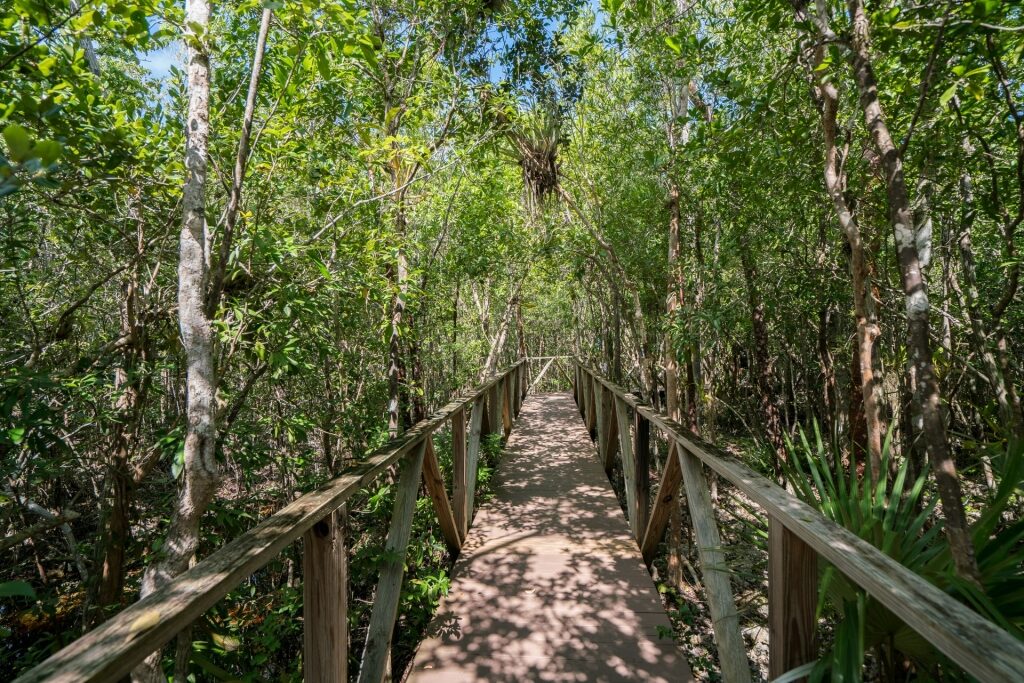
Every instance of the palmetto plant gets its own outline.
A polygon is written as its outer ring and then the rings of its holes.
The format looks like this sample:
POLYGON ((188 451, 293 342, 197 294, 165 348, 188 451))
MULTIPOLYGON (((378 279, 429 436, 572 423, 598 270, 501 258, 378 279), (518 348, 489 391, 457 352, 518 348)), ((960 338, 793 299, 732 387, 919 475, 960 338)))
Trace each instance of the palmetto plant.
MULTIPOLYGON (((787 478, 800 498, 920 576, 947 592, 951 598, 965 603, 1018 638, 1024 639, 1024 556, 1019 549, 1024 535, 1024 521, 1005 523, 1002 516, 1016 496, 1024 479, 1024 449, 1020 444, 1008 446, 1000 461, 1001 478, 995 494, 971 528, 981 575, 980 587, 956 576, 950 551, 942 532, 941 521, 934 514, 939 499, 929 487, 927 470, 911 481, 905 459, 891 480, 884 478, 873 484, 859 477, 854 467, 845 472, 836 449, 824 442, 815 427, 813 444, 802 429, 797 443, 788 442, 787 478)), ((901 680, 913 674, 915 680, 957 679, 962 675, 933 646, 872 597, 829 564, 821 562, 818 616, 829 614, 836 622, 831 644, 815 664, 802 672, 812 680, 862 681, 865 654, 874 650, 884 680, 901 680)), ((888 471, 891 435, 884 444, 882 472, 888 471)))

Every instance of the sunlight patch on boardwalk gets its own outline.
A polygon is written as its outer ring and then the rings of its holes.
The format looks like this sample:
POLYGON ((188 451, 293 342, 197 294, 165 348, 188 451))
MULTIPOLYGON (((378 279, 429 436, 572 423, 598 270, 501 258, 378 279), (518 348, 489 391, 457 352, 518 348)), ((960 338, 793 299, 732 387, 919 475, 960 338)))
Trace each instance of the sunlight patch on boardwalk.
POLYGON ((442 603, 428 638, 418 650, 410 680, 419 683, 474 681, 626 681, 683 682, 693 680, 689 667, 671 638, 669 620, 569 393, 532 396, 524 406, 496 476, 496 496, 479 509, 455 570, 450 594, 442 603))

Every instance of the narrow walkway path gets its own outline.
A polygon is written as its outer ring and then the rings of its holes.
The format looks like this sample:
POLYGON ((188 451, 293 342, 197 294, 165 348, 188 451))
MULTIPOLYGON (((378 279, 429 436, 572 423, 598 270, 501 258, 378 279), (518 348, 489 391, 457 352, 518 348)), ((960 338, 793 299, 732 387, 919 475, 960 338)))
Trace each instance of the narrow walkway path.
POLYGON ((410 680, 416 683, 555 681, 648 681, 674 683, 694 680, 688 666, 671 638, 669 621, 570 394, 546 394, 531 397, 524 405, 496 475, 496 496, 479 509, 455 569, 450 595, 442 602, 429 639, 418 650, 410 680))

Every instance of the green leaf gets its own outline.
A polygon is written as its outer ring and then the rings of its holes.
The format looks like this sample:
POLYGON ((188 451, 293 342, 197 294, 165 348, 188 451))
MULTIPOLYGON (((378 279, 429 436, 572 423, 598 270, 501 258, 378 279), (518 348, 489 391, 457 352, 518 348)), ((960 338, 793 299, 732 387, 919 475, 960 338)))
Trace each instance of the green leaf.
POLYGON ((16 428, 12 428, 7 430, 7 435, 11 442, 16 445, 20 444, 23 440, 25 431, 25 428, 21 427, 16 428))
POLYGON ((939 105, 942 107, 946 107, 949 102, 955 95, 959 86, 955 83, 942 93, 942 94, 939 98, 939 105))
POLYGON ((20 580, 8 581, 0 584, 0 597, 23 597, 35 600, 36 594, 31 585, 24 581, 20 580))
POLYGON ((5 127, 3 131, 3 136, 8 147, 9 151, 9 156, 14 160, 20 162, 29 158, 31 147, 31 139, 26 129, 19 125, 12 123, 5 127))
POLYGON ((666 36, 664 40, 667 46, 673 50, 677 54, 681 54, 682 51, 680 43, 672 37, 666 36))
POLYGON ((57 57, 51 56, 39 62, 38 67, 43 76, 49 76, 53 68, 57 61, 57 57))
POLYGON ((182 442, 176 451, 172 462, 171 469, 172 478, 178 479, 184 469, 185 462, 184 461, 184 442, 182 442))
POLYGON ((58 142, 54 140, 43 140, 36 143, 32 151, 34 157, 39 158, 43 166, 48 166, 56 162, 60 157, 63 151, 63 146, 58 142))

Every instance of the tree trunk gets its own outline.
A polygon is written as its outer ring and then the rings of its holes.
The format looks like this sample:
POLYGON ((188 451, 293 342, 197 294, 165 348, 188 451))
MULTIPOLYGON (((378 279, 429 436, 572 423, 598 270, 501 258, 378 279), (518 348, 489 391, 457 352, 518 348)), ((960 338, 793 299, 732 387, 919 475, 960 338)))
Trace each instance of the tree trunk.
MULTIPOLYGON (((867 252, 859 226, 846 199, 846 180, 844 161, 848 150, 840 151, 837 139, 839 93, 836 86, 820 68, 824 60, 825 48, 819 44, 814 47, 808 68, 813 80, 813 95, 820 102, 825 153, 823 174, 826 188, 850 252, 850 266, 856 327, 856 340, 851 368, 851 391, 857 391, 861 405, 854 405, 855 394, 851 393, 849 410, 852 464, 857 462, 861 453, 867 451, 872 481, 880 478, 884 426, 881 419, 881 390, 874 371, 874 347, 880 331, 871 290, 867 252)), ((827 16, 814 16, 820 38, 824 40, 831 37, 827 16)), ((808 18, 806 3, 794 0, 797 22, 805 22, 808 18)))
POLYGON ((242 128, 237 149, 228 203, 223 219, 224 229, 220 241, 217 259, 211 279, 211 284, 207 309, 208 315, 214 316, 219 305, 225 282, 225 277, 241 200, 241 195, 249 154, 249 147, 256 100, 269 28, 272 16, 272 9, 263 9, 252 66, 243 117, 242 128))
POLYGON ((770 359, 768 330, 765 318, 764 305, 756 285, 757 274, 747 247, 741 247, 741 257, 751 314, 754 365, 753 374, 758 396, 765 433, 775 457, 775 474, 781 480, 783 472, 782 466, 786 459, 785 444, 782 433, 782 426, 777 402, 774 398, 773 379, 773 364, 770 359))
POLYGON ((970 337, 975 354, 981 360, 985 375, 996 400, 1001 422, 1010 437, 1017 440, 1024 439, 1024 428, 1019 411, 1013 402, 1004 373, 988 343, 990 337, 982 317, 971 236, 975 215, 974 198, 970 174, 961 175, 960 186, 963 212, 961 218, 961 228, 958 245, 964 281, 963 294, 964 306, 970 325, 970 337))
POLYGON ((111 605, 120 600, 123 594, 125 553, 130 536, 130 511, 136 483, 132 474, 130 463, 142 414, 142 406, 149 382, 149 375, 137 372, 137 363, 145 357, 147 341, 139 319, 140 299, 139 264, 145 244, 143 224, 137 201, 128 213, 137 226, 136 251, 132 254, 133 264, 124 281, 124 293, 120 313, 120 336, 127 341, 121 353, 121 365, 115 371, 115 390, 120 392, 116 405, 116 415, 111 448, 112 457, 105 473, 101 506, 100 541, 97 548, 100 570, 92 599, 100 607, 111 605))
POLYGON ((850 59, 866 124, 880 157, 885 176, 890 221, 893 227, 903 290, 906 302, 908 332, 907 339, 909 361, 913 366, 917 388, 914 399, 921 415, 920 438, 933 468, 942 504, 946 534, 950 544, 957 572, 963 578, 978 582, 978 570, 962 500, 960 482, 947 437, 938 382, 934 369, 929 334, 929 299, 916 245, 913 217, 900 151, 893 142, 879 98, 871 59, 869 21, 861 0, 847 0, 851 22, 850 59))
MULTIPOLYGON (((216 417, 216 377, 213 328, 206 312, 206 287, 208 275, 206 209, 205 201, 209 128, 210 71, 206 43, 210 21, 209 0, 190 0, 186 13, 189 99, 187 117, 185 159, 186 179, 182 198, 183 218, 180 236, 178 275, 178 302, 179 328, 186 357, 186 428, 184 448, 184 479, 160 557, 149 566, 143 576, 140 595, 144 598, 188 568, 199 543, 200 521, 216 490, 220 474, 215 454, 217 440, 216 417)), ((160 655, 158 651, 147 658, 133 675, 140 680, 160 680, 160 655)), ((179 656, 174 680, 185 680, 187 663, 179 656)), ((179 645, 179 652, 190 646, 185 634, 185 646, 179 645)))
POLYGON ((669 279, 666 303, 666 330, 664 340, 664 351, 663 362, 665 377, 665 400, 666 412, 671 419, 681 422, 682 418, 680 407, 679 374, 679 363, 672 337, 672 327, 675 323, 683 297, 680 245, 680 194, 678 185, 670 179, 669 196, 670 219, 668 241, 668 265, 669 279))
MULTIPOLYGON (((388 265, 387 276, 392 288, 389 317, 388 360, 387 378, 388 382, 388 431, 391 438, 397 437, 402 429, 402 403, 401 399, 405 375, 405 370, 401 343, 403 320, 408 292, 409 272, 408 259, 403 244, 399 244, 394 264, 388 265)), ((404 202, 399 191, 396 201, 397 214, 395 220, 396 237, 400 241, 404 241, 406 233, 406 220, 404 202)), ((393 180, 396 188, 401 187, 400 176, 396 174, 393 180)))

